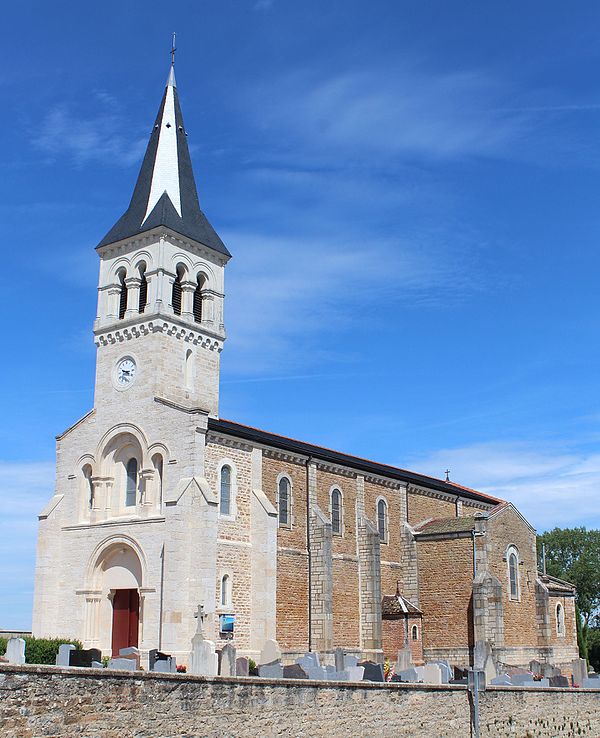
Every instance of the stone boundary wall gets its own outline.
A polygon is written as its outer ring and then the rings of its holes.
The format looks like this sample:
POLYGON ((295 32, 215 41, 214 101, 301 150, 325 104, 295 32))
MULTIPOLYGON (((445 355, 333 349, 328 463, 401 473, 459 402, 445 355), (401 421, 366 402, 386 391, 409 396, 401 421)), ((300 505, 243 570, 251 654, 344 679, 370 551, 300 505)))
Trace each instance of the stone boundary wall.
MULTIPOLYGON (((471 735, 469 694, 464 686, 360 684, 284 680, 213 678, 145 673, 131 673, 91 669, 69 669, 47 666, 13 666, 0 663, 0 735, 4 738, 178 738, 268 738, 275 736, 330 738, 389 738, 467 738, 471 735)), ((555 738, 600 737, 600 690, 543 689, 496 687, 481 694, 481 735, 487 738, 555 738)))

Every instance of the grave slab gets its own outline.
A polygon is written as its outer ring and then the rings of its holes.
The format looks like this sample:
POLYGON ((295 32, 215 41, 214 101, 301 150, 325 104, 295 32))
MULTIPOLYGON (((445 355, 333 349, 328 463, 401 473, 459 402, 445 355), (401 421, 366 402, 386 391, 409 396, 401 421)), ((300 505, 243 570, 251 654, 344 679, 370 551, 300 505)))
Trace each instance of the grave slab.
POLYGON ((18 637, 11 637, 7 643, 5 657, 10 664, 21 665, 25 664, 25 639, 18 637))
POLYGON ((76 650, 75 645, 71 644, 60 644, 58 652, 55 660, 55 664, 59 666, 70 666, 70 652, 76 650))

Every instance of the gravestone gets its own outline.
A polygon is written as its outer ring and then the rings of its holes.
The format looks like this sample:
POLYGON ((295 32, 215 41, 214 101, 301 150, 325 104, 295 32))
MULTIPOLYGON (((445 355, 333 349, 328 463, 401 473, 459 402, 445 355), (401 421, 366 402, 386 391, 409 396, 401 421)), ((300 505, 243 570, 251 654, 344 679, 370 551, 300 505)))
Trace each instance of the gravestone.
POLYGON ((359 682, 363 680, 364 674, 364 667, 360 666, 351 666, 346 668, 346 672, 348 681, 355 682, 359 682))
POLYGON ((190 663, 190 673, 195 675, 204 676, 216 676, 218 669, 218 656, 215 650, 215 643, 207 639, 204 639, 202 635, 196 634, 192 640, 192 651, 190 663))
POLYGON ((72 666, 92 668, 92 662, 101 662, 102 658, 101 650, 93 648, 91 649, 79 649, 71 650, 69 656, 69 665, 72 666))
POLYGON ((249 659, 245 657, 240 657, 236 659, 236 676, 243 677, 249 677, 249 659))
POLYGON ((442 684, 442 675, 440 666, 438 664, 430 663, 423 666, 415 667, 419 681, 421 681, 426 684, 431 684, 438 685, 442 684))
POLYGON ((259 665, 258 669, 259 675, 262 678, 279 679, 283 678, 283 666, 279 660, 272 661, 274 662, 259 665))
POLYGON ((300 665, 306 673, 309 679, 314 680, 323 680, 327 679, 327 673, 325 668, 321 666, 318 653, 314 652, 308 652, 296 660, 296 664, 300 665))
POLYGON ((570 685, 569 680, 566 676, 562 675, 558 675, 554 676, 549 676, 549 686, 554 687, 568 688, 570 685))
POLYGON ((220 650, 219 663, 219 672, 220 676, 236 676, 236 648, 232 643, 228 643, 220 650))
POLYGON ((591 689, 600 689, 600 680, 597 678, 592 678, 588 677, 583 680, 582 688, 591 689))
POLYGON ((548 678, 561 675, 561 672, 559 668, 555 667, 548 663, 543 663, 541 669, 541 673, 542 677, 548 677, 548 678))
POLYGON ((340 648, 336 648, 335 651, 334 656, 335 670, 339 672, 343 671, 345 668, 345 654, 344 649, 340 648))
POLYGON ((139 671, 140 665, 140 654, 139 650, 135 647, 126 647, 119 650, 119 658, 127 658, 132 660, 135 664, 135 669, 139 671))
POLYGON ((502 673, 497 676, 491 680, 490 684, 496 686, 512 686, 511 678, 507 673, 502 673))
POLYGON ((399 672, 394 676, 398 677, 397 681, 412 683, 418 682, 418 677, 416 669, 413 667, 409 668, 409 669, 399 672))
POLYGON ((273 639, 268 639, 265 643, 260 655, 259 664, 269 664, 281 659, 282 654, 277 641, 273 639))
POLYGON ((534 682, 532 674, 527 673, 516 673, 511 675, 511 682, 513 686, 534 686, 534 682))
MULTIPOLYGON (((156 661, 167 661, 172 658, 170 654, 163 653, 157 649, 151 649, 149 652, 149 670, 151 671, 155 670, 154 668, 156 661)), ((175 661, 175 659, 172 660, 175 661)))
POLYGON ((293 665, 283 666, 283 678, 288 679, 308 679, 308 675, 304 670, 299 664, 291 664, 293 665))
POLYGON ((110 669, 128 671, 136 671, 136 664, 134 659, 130 658, 120 658, 113 658, 109 660, 107 668, 110 669))
POLYGON ((97 668, 102 669, 104 668, 104 664, 101 662, 96 661, 92 661, 91 664, 91 668, 97 668))
POLYGON ((575 685, 580 686, 583 684, 583 680, 587 678, 588 674, 587 669, 587 661, 584 659, 578 658, 573 660, 572 664, 573 680, 575 685))
POLYGON ((363 680, 371 681, 376 682, 385 682, 384 677, 383 666, 374 662, 366 660, 368 661, 362 661, 357 665, 364 667, 364 671, 363 680))
POLYGON ((350 669, 358 666, 358 657, 353 654, 346 654, 344 658, 344 669, 350 669))
POLYGON ((408 646, 405 646, 397 652, 397 659, 395 668, 395 672, 398 673, 406 670, 412 667, 413 663, 412 658, 412 654, 408 646))
POLYGON ((454 676, 452 668, 447 660, 434 660, 429 663, 438 665, 441 671, 442 684, 448 684, 450 680, 454 676))
POLYGON ((159 659, 155 661, 152 671, 156 673, 177 673, 177 667, 175 658, 170 656, 165 659, 159 659))
POLYGON ((326 674, 325 679, 333 681, 348 681, 347 673, 345 670, 337 671, 336 667, 332 665, 329 665, 325 667, 326 674))
POLYGON ((529 664, 529 671, 531 671, 534 676, 541 676, 542 674, 542 665, 539 661, 535 660, 532 660, 529 664))
POLYGON ((5 656, 10 664, 19 665, 25 664, 25 639, 17 637, 11 637, 7 643, 5 656))
POLYGON ((70 666, 70 652, 77 649, 74 645, 70 644, 60 644, 58 652, 55 661, 55 665, 60 666, 70 666))

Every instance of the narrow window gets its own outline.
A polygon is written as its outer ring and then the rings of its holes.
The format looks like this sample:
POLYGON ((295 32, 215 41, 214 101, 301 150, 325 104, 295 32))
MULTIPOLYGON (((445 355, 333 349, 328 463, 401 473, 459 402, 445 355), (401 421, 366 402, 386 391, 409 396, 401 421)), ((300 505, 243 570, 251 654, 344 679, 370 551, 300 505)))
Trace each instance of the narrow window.
POLYGON ((163 460, 161 454, 157 454, 151 458, 154 466, 156 474, 156 480, 157 502, 159 506, 162 505, 163 472, 163 460))
POLYGON ((231 466, 226 465, 221 468, 220 489, 220 513, 223 515, 229 515, 231 506, 231 466))
POLYGON ((142 265, 140 268, 140 276, 141 280, 139 292, 139 304, 138 311, 140 314, 145 312, 146 307, 147 303, 148 289, 148 285, 146 275, 146 266, 142 265))
POLYGON ((509 577, 510 595, 511 599, 518 599, 519 594, 518 579, 518 561, 516 553, 512 552, 509 555, 509 577))
POLYGON ((278 501, 279 523, 282 526, 290 526, 290 481, 285 476, 279 481, 278 490, 278 501))
POLYGON ((181 279, 183 270, 178 266, 176 277, 172 289, 172 303, 174 314, 181 315, 182 300, 182 296, 181 279))
POLYGON ((225 607, 231 605, 231 586, 230 577, 227 573, 222 577, 221 584, 221 606, 225 607))
POLYGON ((193 353, 191 349, 187 349, 185 357, 184 372, 184 383, 187 390, 193 390, 193 353))
POLYGON ((386 501, 382 499, 378 501, 377 508, 377 522, 380 541, 384 543, 387 541, 387 505, 386 501))
POLYGON ((331 509, 332 533, 341 535, 342 531, 342 505, 341 503, 342 499, 340 490, 334 489, 331 493, 331 509))
POLYGON ((136 506, 137 479, 138 471, 138 463, 135 458, 131 458, 127 463, 126 468, 126 474, 127 478, 126 487, 126 497, 125 506, 136 506))
POLYGON ((193 301, 193 311, 194 321, 199 323, 202 322, 202 291, 204 284, 204 280, 200 275, 197 281, 197 285, 194 292, 193 301))
POLYGON ((127 287, 125 283, 125 272, 126 271, 122 270, 119 275, 120 282, 121 284, 120 288, 119 305, 119 319, 123 319, 125 317, 125 313, 127 309, 128 292, 127 287))
POLYGON ((94 505, 94 489, 92 481, 92 470, 90 466, 86 465, 83 469, 84 476, 86 481, 86 487, 88 498, 88 505, 91 510, 94 505))
POLYGON ((563 606, 559 603, 556 608, 556 621, 557 633, 560 637, 565 635, 565 629, 564 610, 563 606))
POLYGON ((412 640, 418 640, 418 629, 416 625, 413 625, 412 628, 412 640))

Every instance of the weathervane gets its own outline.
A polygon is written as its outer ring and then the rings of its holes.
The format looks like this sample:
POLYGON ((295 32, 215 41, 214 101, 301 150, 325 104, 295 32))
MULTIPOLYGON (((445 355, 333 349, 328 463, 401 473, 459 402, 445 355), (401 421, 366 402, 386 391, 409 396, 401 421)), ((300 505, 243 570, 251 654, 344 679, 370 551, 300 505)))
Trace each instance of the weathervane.
POLYGON ((174 32, 173 31, 172 38, 171 60, 172 65, 174 66, 176 47, 176 33, 174 32))

